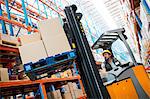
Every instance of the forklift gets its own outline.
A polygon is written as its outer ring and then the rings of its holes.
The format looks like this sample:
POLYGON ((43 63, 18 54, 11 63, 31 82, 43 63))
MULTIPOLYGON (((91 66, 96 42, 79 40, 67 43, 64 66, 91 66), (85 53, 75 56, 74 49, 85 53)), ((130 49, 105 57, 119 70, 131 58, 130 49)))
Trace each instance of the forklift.
POLYGON ((108 81, 104 82, 103 83, 103 79, 99 73, 94 58, 85 33, 81 22, 80 22, 82 17, 82 13, 78 13, 76 5, 73 5, 65 7, 64 12, 65 10, 66 18, 62 21, 64 21, 64 29, 67 36, 72 49, 76 49, 77 57, 78 68, 84 85, 87 96, 88 99, 150 99, 150 80, 145 70, 143 65, 137 63, 133 54, 129 46, 126 41, 127 38, 124 33, 125 33, 125 29, 123 28, 106 32, 106 33, 102 34, 92 47, 92 49, 97 49, 101 48, 105 50, 106 49, 111 49, 112 44, 117 40, 120 39, 125 45, 128 50, 128 51, 133 63, 132 65, 126 64, 124 64, 113 71, 108 72, 109 75, 112 75, 112 79, 108 81))
MULTIPOLYGON (((97 49, 101 48, 104 50, 109 50, 113 51, 112 46, 118 39, 123 42, 127 49, 130 57, 131 57, 132 62, 127 62, 126 64, 122 64, 115 69, 107 72, 110 76, 108 76, 112 78, 108 81, 105 81, 104 84, 106 87, 111 97, 111 98, 115 99, 118 98, 118 99, 124 96, 124 98, 130 98, 132 97, 134 99, 140 98, 141 99, 146 99, 150 98, 150 79, 149 79, 147 74, 145 70, 143 65, 139 63, 137 63, 135 58, 130 47, 127 43, 126 41, 127 39, 126 35, 123 33, 125 33, 125 29, 123 28, 121 28, 119 29, 108 31, 102 34, 94 44, 93 43, 92 49, 97 49)), ((107 80, 107 77, 106 78, 107 80)))

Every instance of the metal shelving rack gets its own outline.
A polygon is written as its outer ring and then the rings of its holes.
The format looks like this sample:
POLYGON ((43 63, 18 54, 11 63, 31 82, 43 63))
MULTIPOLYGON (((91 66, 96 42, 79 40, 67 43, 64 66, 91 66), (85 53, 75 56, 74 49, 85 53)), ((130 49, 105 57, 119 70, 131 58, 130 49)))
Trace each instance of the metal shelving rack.
POLYGON ((125 15, 125 20, 127 20, 127 22, 128 28, 132 31, 132 35, 136 38, 132 38, 136 40, 136 41, 135 45, 136 43, 139 53, 139 54, 141 57, 142 62, 146 65, 144 66, 149 66, 149 62, 147 61, 149 61, 148 56, 150 55, 149 52, 150 49, 149 49, 144 46, 148 45, 148 42, 144 40, 148 40, 150 39, 148 35, 149 32, 145 30, 146 25, 145 23, 147 19, 145 17, 145 21, 144 22, 144 17, 142 20, 143 15, 144 14, 140 12, 142 12, 142 8, 144 8, 146 13, 147 13, 147 16, 150 15, 150 9, 147 2, 145 1, 147 0, 121 0, 122 6, 124 8, 125 8, 125 6, 122 5, 127 5, 126 6, 126 8, 128 8, 130 12, 131 13, 127 13, 128 9, 127 11, 124 11, 125 15), (130 19, 133 22, 129 22, 130 19), (135 27, 132 29, 130 28, 135 27), (146 43, 147 42, 147 43, 146 45, 145 41, 146 43))
POLYGON ((141 2, 138 0, 123 0, 125 1, 121 0, 120 2, 122 6, 123 9, 126 9, 126 12, 125 10, 123 11, 124 15, 124 18, 126 22, 127 28, 130 30, 132 39, 134 42, 134 43, 136 46, 138 50, 137 50, 140 56, 141 54, 140 53, 141 49, 140 40, 141 36, 140 38, 141 33, 139 31, 140 26, 141 28, 141 23, 138 22, 138 19, 137 14, 135 10, 135 8, 139 7, 137 5, 141 2))
POLYGON ((33 81, 29 80, 17 81, 5 82, 1 82, 0 85, 0 98, 3 99, 5 97, 9 96, 13 96, 14 99, 16 99, 16 95, 21 94, 22 94, 22 99, 27 99, 27 93, 31 92, 35 92, 34 93, 36 97, 36 93, 38 92, 40 93, 40 97, 42 97, 39 99, 48 99, 47 96, 46 86, 47 84, 51 85, 52 83, 52 86, 55 82, 58 86, 60 82, 65 82, 78 81, 82 90, 84 94, 84 96, 79 96, 82 98, 80 99, 85 99, 86 96, 85 95, 84 87, 83 86, 80 76, 73 76, 75 77, 63 78, 50 78, 33 81))
POLYGON ((32 32, 38 32, 38 29, 34 27, 32 21, 37 21, 42 20, 53 17, 53 14, 51 13, 55 13, 59 16, 57 17, 64 17, 64 14, 62 6, 63 6, 62 3, 63 2, 69 3, 67 1, 63 0, 61 0, 56 4, 56 1, 54 0, 35 0, 36 4, 37 5, 33 4, 33 5, 29 2, 26 0, 1 0, 0 3, 0 17, 2 29, 2 33, 7 34, 7 32, 6 28, 5 23, 9 24, 9 29, 11 37, 16 35, 16 33, 14 33, 13 27, 14 25, 27 30, 29 35, 32 32), (19 14, 15 14, 10 10, 13 10, 17 12, 19 14), (21 21, 22 19, 22 22, 17 21, 18 19, 17 20, 18 16, 21 21), (44 10, 40 9, 43 4, 44 10), (58 4, 59 3, 60 6, 57 6, 58 4), (4 17, 4 13, 5 15, 7 17, 4 17), (48 12, 49 10, 50 14, 48 12), (22 16, 24 17, 19 17, 22 16))
MULTIPOLYGON (((0 46, 0 54, 2 55, 9 56, 13 56, 16 57, 14 56, 19 56, 19 53, 18 48, 13 48, 1 45, 0 46), (7 53, 2 53, 2 51, 7 51, 7 53), (12 54, 13 51, 14 54, 12 54), (9 53, 8 54, 8 52, 9 52, 9 53)), ((0 63, 5 63, 14 62, 16 60, 9 58, 10 59, 6 58, 0 58, 0 63)))

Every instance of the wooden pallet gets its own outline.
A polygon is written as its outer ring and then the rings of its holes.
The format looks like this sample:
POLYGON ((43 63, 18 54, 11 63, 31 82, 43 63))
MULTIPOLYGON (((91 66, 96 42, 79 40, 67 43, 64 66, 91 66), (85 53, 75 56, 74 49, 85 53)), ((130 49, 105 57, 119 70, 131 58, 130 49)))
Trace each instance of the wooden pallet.
POLYGON ((11 42, 3 40, 0 40, 0 45, 7 46, 8 47, 12 47, 17 48, 18 46, 18 44, 16 43, 11 42))
POLYGON ((8 34, 1 34, 0 32, 0 45, 2 45, 10 47, 18 47, 19 43, 16 37, 7 35, 8 34))

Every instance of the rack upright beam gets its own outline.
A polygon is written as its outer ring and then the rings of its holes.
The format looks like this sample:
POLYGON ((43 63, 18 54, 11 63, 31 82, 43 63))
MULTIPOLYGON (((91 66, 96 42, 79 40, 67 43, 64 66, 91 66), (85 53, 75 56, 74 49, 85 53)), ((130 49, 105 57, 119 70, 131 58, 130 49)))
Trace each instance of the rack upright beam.
MULTIPOLYGON (((7 34, 5 24, 4 20, 0 20, 2 27, 2 32, 3 34, 7 34)), ((2 18, 3 14, 1 5, 1 1, 0 3, 0 15, 2 18)))
MULTIPOLYGON (((27 27, 29 26, 28 15, 25 4, 24 0, 20 0, 22 1, 22 6, 24 14, 25 19, 25 23, 27 27)), ((28 34, 32 33, 28 31, 28 34)))
MULTIPOLYGON (((9 4, 8 0, 5 0, 6 9, 7 13, 8 19, 11 20, 11 17, 9 8, 9 4)), ((11 23, 9 23, 10 35, 13 36, 14 36, 14 34, 13 27, 11 23)))

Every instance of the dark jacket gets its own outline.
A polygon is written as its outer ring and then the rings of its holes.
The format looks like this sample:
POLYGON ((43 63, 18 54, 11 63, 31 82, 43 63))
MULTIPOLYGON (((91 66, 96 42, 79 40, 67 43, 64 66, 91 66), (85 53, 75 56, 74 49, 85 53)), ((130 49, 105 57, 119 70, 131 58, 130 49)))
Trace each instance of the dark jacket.
MULTIPOLYGON (((106 59, 104 63, 106 71, 109 71, 113 69, 111 65, 109 64, 107 60, 106 59)), ((112 60, 113 63, 117 66, 121 66, 121 64, 117 59, 113 57, 112 60)))

